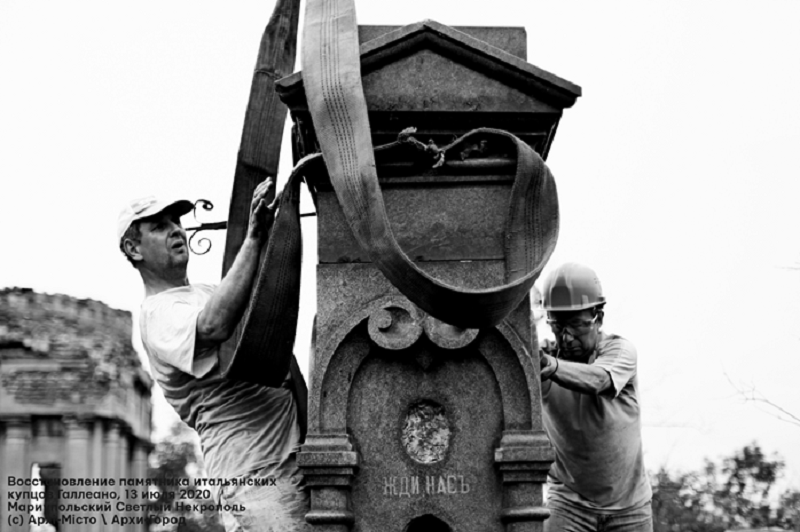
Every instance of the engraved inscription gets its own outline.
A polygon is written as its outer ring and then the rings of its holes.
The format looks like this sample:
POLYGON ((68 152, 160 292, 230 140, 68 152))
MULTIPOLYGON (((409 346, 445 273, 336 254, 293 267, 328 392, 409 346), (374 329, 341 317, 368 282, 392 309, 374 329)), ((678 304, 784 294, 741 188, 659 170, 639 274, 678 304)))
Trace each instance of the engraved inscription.
POLYGON ((463 475, 447 474, 449 475, 426 475, 421 477, 417 475, 409 476, 391 476, 383 477, 383 492, 384 496, 404 497, 465 494, 470 492, 471 487, 463 475))

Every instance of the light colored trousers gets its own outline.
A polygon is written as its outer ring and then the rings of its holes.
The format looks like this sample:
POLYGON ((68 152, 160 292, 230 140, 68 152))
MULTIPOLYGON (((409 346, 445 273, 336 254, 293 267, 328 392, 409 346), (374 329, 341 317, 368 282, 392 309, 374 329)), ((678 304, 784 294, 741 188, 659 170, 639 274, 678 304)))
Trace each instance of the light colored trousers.
POLYGON ((544 522, 544 532, 653 532, 652 509, 650 502, 638 508, 614 514, 602 514, 592 510, 571 505, 558 501, 549 501, 547 506, 551 513, 551 517, 544 522))
POLYGON ((281 473, 272 467, 254 471, 248 478, 265 478, 276 477, 275 485, 248 486, 246 485, 224 486, 220 492, 221 505, 238 505, 244 507, 242 511, 222 512, 222 519, 226 532, 311 532, 311 526, 305 522, 304 518, 309 508, 309 496, 303 488, 302 476, 297 470, 294 459, 281 473))

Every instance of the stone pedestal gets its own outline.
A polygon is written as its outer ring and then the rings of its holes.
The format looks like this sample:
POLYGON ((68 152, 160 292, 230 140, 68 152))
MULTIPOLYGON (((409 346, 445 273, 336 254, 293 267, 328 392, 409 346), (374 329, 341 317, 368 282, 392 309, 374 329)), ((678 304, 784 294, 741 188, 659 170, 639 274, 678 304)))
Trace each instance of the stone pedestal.
MULTIPOLYGON (((338 321, 320 320, 317 353, 311 390, 310 433, 299 459, 312 493, 312 507, 307 519, 323 530, 410 530, 517 531, 538 530, 548 512, 543 508, 542 485, 554 454, 541 427, 539 373, 530 356, 536 340, 529 335, 527 304, 523 304, 503 325, 487 330, 457 330, 426 315, 386 284, 367 304, 355 308, 340 299, 338 309, 348 318, 338 321)), ((364 287, 353 281, 349 286, 356 291, 364 287)), ((321 285, 320 298, 330 294, 321 285)))
MULTIPOLYGON (((317 324, 309 390, 309 432, 298 459, 311 491, 311 508, 306 519, 320 531, 397 532, 538 532, 548 514, 543 505, 542 486, 554 454, 542 427, 538 347, 527 298, 498 326, 479 330, 461 329, 442 322, 420 310, 386 280, 352 236, 322 164, 306 175, 318 213, 317 324)), ((428 21, 403 28, 367 28, 362 31, 362 75, 375 145, 395 139, 402 128, 415 126, 417 140, 444 145, 477 126, 510 130, 546 157, 563 109, 573 104, 581 88, 526 63, 522 28, 450 28, 428 21)), ((516 162, 484 145, 469 152, 450 159, 434 170, 408 151, 377 157, 378 174, 391 226, 401 247, 420 267, 447 284, 476 290, 506 283, 504 233, 516 162)), ((316 142, 302 91, 301 72, 279 81, 277 86, 295 121, 294 144, 297 158, 315 150, 316 142)))

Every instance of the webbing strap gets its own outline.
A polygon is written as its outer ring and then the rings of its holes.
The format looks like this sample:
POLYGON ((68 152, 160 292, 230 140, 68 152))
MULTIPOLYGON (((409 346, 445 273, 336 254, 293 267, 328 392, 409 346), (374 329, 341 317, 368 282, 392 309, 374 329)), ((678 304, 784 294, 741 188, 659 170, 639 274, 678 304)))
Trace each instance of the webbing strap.
MULTIPOLYGON (((301 249, 299 214, 299 181, 295 180, 285 188, 280 207, 281 214, 276 219, 268 243, 262 251, 258 272, 248 307, 234 334, 220 349, 220 366, 222 375, 228 378, 253 382, 275 387, 280 386, 289 370, 292 374, 300 418, 301 430, 305 431, 305 383, 292 352, 298 315, 301 249), (278 240, 271 235, 281 235, 278 240)), ((293 72, 296 54, 300 0, 278 0, 261 40, 246 113, 230 204, 223 272, 224 276, 232 264, 244 240, 248 225, 252 196, 256 186, 268 177, 277 177, 282 138, 287 109, 274 91, 274 81, 293 72)))
POLYGON ((407 257, 397 243, 389 224, 377 178, 366 105, 361 79, 357 25, 353 0, 308 0, 303 35, 302 56, 303 82, 314 127, 335 193, 354 236, 386 278, 415 304, 439 320, 461 327, 479 328, 498 324, 517 306, 529 291, 554 249, 558 231, 558 206, 555 183, 546 165, 531 148, 509 133, 497 130, 484 130, 478 133, 504 138, 516 149, 517 169, 505 231, 506 284, 495 288, 478 290, 462 289, 448 285, 426 274, 407 257))
MULTIPOLYGON (((248 225, 251 201, 256 186, 268 177, 277 178, 284 125, 288 109, 280 100, 274 89, 274 81, 292 73, 295 64, 300 6, 300 0, 278 0, 261 39, 248 102, 237 161, 229 212, 225 252, 223 263, 223 277, 231 266, 244 240, 248 225)), ((271 202, 275 193, 274 188, 266 201, 271 202)))
MULTIPOLYGON (((431 277, 409 260, 394 238, 386 214, 376 172, 366 106, 361 81, 356 19, 352 0, 309 0, 306 11, 302 60, 307 100, 325 163, 340 204, 356 239, 369 254, 376 267, 409 299, 432 316, 456 326, 474 328, 496 325, 516 307, 529 291, 555 247, 558 231, 558 206, 555 182, 543 161, 531 148, 509 133, 499 130, 481 129, 469 133, 442 151, 444 156, 479 138, 491 138, 493 142, 504 143, 517 157, 516 174, 505 229, 506 284, 492 289, 472 290, 453 287, 431 277)), ((305 158, 296 166, 284 190, 269 242, 263 251, 256 282, 248 308, 233 338, 223 345, 222 372, 229 377, 278 387, 290 366, 299 302, 300 262, 299 183, 305 168, 318 158, 317 154, 305 158)), ((245 221, 250 208, 248 203, 236 208, 245 221)))

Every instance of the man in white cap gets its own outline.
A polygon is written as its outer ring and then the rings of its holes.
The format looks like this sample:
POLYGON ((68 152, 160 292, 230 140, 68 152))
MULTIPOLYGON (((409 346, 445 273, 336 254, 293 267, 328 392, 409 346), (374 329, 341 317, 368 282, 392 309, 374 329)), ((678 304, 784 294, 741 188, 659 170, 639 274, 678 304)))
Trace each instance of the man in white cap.
POLYGON ((563 531, 652 532, 651 488, 643 464, 636 350, 632 343, 624 338, 601 331, 605 301, 599 280, 594 271, 579 264, 567 263, 557 268, 545 281, 543 289, 543 307, 548 313, 548 322, 557 341, 544 343, 540 354, 545 428, 556 452, 556 458, 548 474, 548 505, 551 515, 545 523, 545 531, 563 531))
POLYGON ((151 197, 132 202, 120 214, 118 232, 120 249, 140 274, 145 288, 145 298, 141 306, 140 325, 142 341, 150 361, 151 369, 165 396, 183 421, 196 430, 200 437, 207 472, 213 481, 237 479, 219 489, 220 504, 229 506, 236 523, 227 514, 226 530, 281 531, 304 530, 308 500, 294 459, 300 440, 297 410, 288 376, 282 387, 276 388, 222 378, 218 358, 219 346, 232 335, 246 308, 257 271, 259 256, 271 224, 278 198, 270 205, 265 198, 273 183, 269 178, 257 187, 252 200, 248 230, 240 251, 227 274, 218 286, 189 283, 187 276, 189 253, 185 232, 179 218, 193 209, 193 204, 185 200, 166 202, 151 197))

